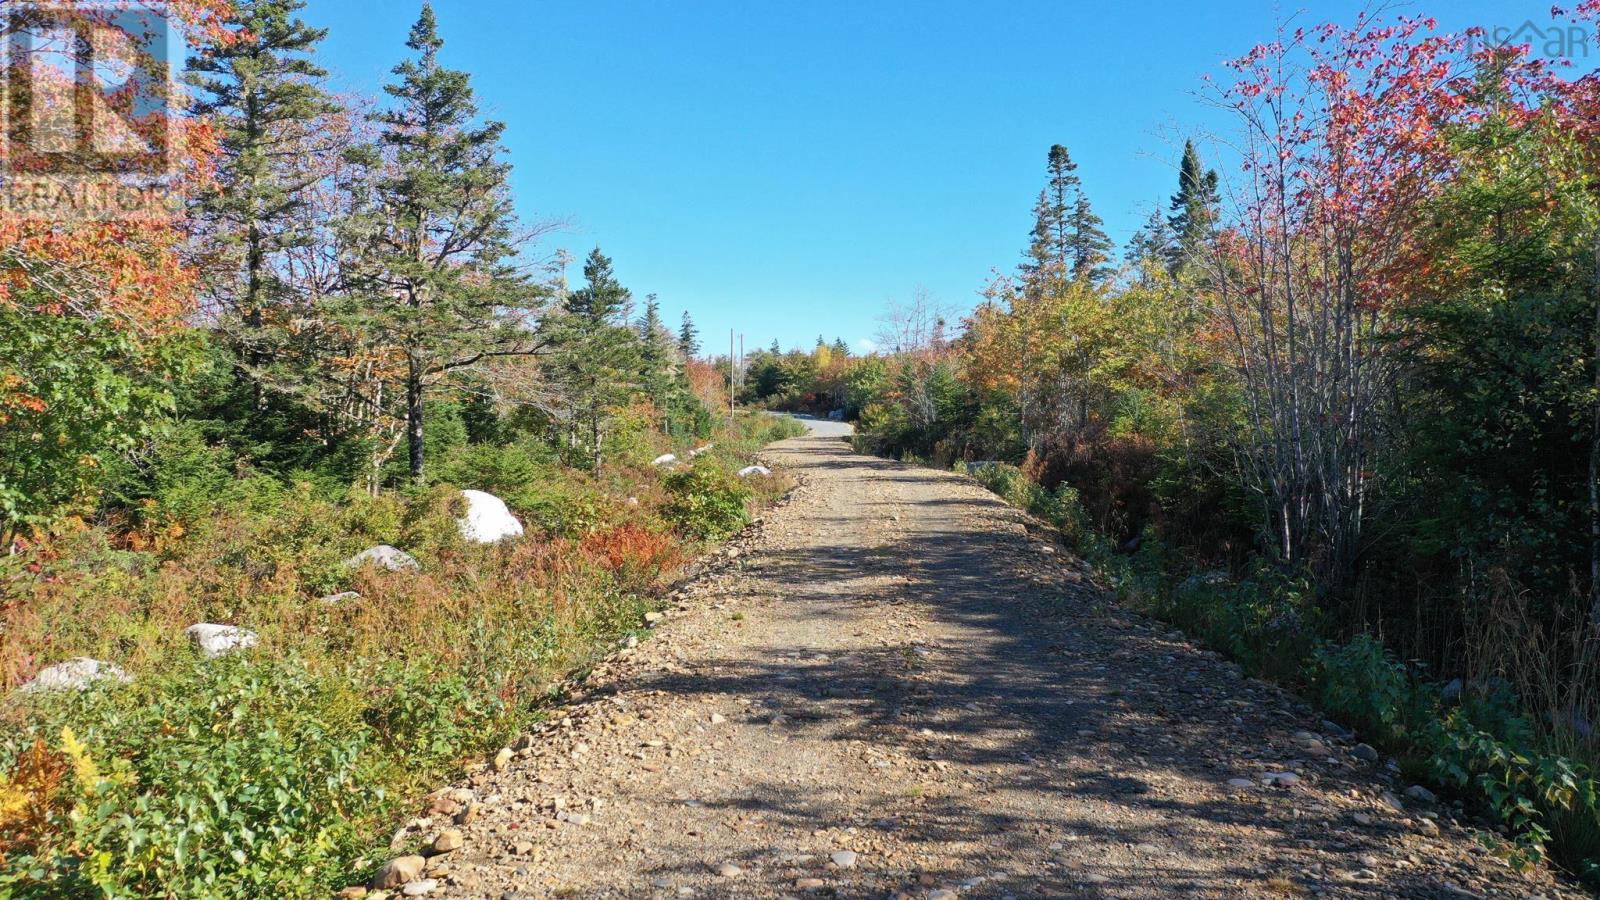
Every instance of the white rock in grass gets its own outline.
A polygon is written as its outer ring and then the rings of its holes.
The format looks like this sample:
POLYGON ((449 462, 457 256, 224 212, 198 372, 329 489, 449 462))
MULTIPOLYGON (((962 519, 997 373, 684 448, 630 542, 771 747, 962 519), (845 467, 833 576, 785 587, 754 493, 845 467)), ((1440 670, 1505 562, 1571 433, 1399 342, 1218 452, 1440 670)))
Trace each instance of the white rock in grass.
POLYGON ((331 606, 337 606, 347 602, 352 602, 361 599, 361 594, 354 591, 344 591, 319 598, 319 602, 331 606))
POLYGON ((345 566, 349 568, 360 568, 370 564, 389 571, 419 571, 422 565, 412 556, 390 545, 380 545, 365 550, 346 561, 345 566))
POLYGON ((696 458, 699 456, 711 451, 715 446, 715 444, 709 444, 692 450, 688 453, 690 458, 696 458))
POLYGON ((754 476, 769 476, 772 474, 769 468, 759 465, 753 465, 740 470, 737 474, 739 478, 744 478, 754 476))
POLYGON ((233 626, 209 623, 199 623, 186 628, 185 632, 195 643, 206 658, 216 658, 232 652, 256 646, 259 642, 259 636, 251 631, 233 626))
POLYGON ((679 461, 678 457, 674 454, 668 453, 660 456, 653 460, 651 466, 661 466, 674 464, 679 461))
POLYGON ((476 490, 464 490, 460 492, 468 504, 466 515, 457 521, 463 535, 469 541, 486 544, 520 536, 525 532, 522 524, 514 517, 501 499, 485 492, 476 490))
POLYGON ((78 657, 47 667, 39 672, 34 678, 22 686, 20 690, 27 693, 72 690, 82 691, 101 681, 128 683, 133 679, 118 666, 86 657, 78 657))

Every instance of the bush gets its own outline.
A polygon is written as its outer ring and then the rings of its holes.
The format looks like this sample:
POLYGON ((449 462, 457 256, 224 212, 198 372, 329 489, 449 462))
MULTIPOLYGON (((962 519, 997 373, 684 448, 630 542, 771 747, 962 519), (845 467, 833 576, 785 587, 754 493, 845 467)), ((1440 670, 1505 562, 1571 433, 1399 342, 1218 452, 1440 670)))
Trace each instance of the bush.
POLYGON ((115 661, 135 674, 133 684, 69 694, 17 697, 0 715, 0 897, 326 897, 387 850, 378 844, 421 792, 446 780, 463 760, 492 750, 531 721, 557 681, 640 621, 648 589, 685 555, 683 536, 721 537, 744 524, 749 497, 766 498, 785 484, 779 477, 746 484, 727 474, 739 448, 797 426, 782 420, 746 417, 716 437, 718 449, 658 487, 658 469, 616 469, 607 484, 644 500, 628 508, 584 474, 531 447, 457 444, 440 459, 449 478, 496 492, 544 536, 483 547, 463 541, 455 524, 462 500, 453 484, 410 489, 375 498, 356 488, 332 495, 324 484, 263 477, 199 427, 179 427, 153 442, 139 464, 116 473, 123 504, 96 525, 64 520, 55 533, 0 559, 0 596, 26 602, 0 602, 0 687, 13 688, 48 663, 81 654, 115 661), (203 661, 182 634, 195 621, 227 621, 259 632, 258 649, 203 661), (423 560, 419 573, 351 572, 342 560, 375 543, 395 544, 423 560), (360 598, 325 606, 316 597, 352 588, 360 598))
POLYGON ((317 678, 295 661, 251 660, 242 656, 212 661, 165 678, 145 679, 135 686, 51 699, 29 729, 10 735, 2 749, 11 762, 42 746, 58 746, 74 772, 34 798, 56 810, 39 822, 3 822, 43 829, 29 833, 7 827, 6 844, 12 848, 0 885, 21 896, 175 896, 201 898, 314 895, 313 885, 334 883, 363 842, 363 827, 387 807, 381 791, 374 791, 368 767, 370 732, 360 726, 358 698, 332 682, 317 678))
POLYGON ((746 503, 749 495, 745 487, 733 476, 712 464, 698 461, 694 466, 667 476, 665 484, 669 497, 663 511, 682 533, 693 538, 704 540, 718 540, 734 533, 747 524, 749 518, 746 503))

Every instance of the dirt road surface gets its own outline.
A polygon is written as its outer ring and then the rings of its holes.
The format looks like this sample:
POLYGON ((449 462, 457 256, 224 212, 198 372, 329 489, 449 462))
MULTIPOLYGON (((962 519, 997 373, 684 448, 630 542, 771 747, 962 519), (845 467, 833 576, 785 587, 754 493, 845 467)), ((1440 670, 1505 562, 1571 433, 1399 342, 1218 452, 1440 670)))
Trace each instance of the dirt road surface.
POLYGON ((1519 877, 1475 844, 1459 811, 1417 797, 1306 706, 1159 626, 1119 609, 1049 533, 962 476, 854 455, 839 436, 814 435, 773 446, 766 458, 799 476, 803 486, 674 596, 649 638, 598 665, 558 716, 469 780, 443 792, 395 845, 457 828, 463 847, 433 856, 414 893, 455 898, 614 897, 1241 897, 1308 896, 1367 897, 1582 896, 1546 874, 1519 877))

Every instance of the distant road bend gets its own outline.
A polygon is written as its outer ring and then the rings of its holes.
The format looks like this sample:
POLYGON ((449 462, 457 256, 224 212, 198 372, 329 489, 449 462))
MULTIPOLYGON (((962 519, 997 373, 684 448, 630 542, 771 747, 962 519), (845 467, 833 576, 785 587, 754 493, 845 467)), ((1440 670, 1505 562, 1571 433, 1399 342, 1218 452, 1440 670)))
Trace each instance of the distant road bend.
POLYGON ((573 701, 499 772, 486 770, 439 796, 434 815, 415 823, 427 839, 457 818, 464 847, 432 860, 433 897, 818 897, 935 898, 1323 896, 1385 898, 1583 896, 1543 875, 1523 879, 1481 850, 1443 809, 1407 796, 1303 705, 1181 638, 1119 609, 1048 533, 964 477, 851 453, 841 423, 809 421, 813 434, 773 446, 766 457, 804 480, 792 499, 722 554, 710 573, 682 592, 652 637, 599 665, 573 701))

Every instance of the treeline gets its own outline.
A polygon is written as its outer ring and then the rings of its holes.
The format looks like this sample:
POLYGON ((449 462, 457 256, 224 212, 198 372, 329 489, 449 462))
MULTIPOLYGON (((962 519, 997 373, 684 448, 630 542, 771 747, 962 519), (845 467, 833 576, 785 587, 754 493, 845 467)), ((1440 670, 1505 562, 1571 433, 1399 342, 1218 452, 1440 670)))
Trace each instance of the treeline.
POLYGON ((189 208, 169 221, 75 224, 8 220, 1 272, 7 281, 0 317, 0 539, 52 521, 68 508, 96 502, 94 487, 124 459, 139 460, 171 419, 206 423, 206 439, 224 441, 255 467, 364 482, 371 491, 428 478, 430 461, 464 429, 474 438, 488 437, 493 415, 504 414, 596 472, 603 468, 618 409, 648 402, 656 428, 677 436, 709 434, 716 395, 711 372, 691 372, 698 346, 687 312, 679 335, 669 329, 652 294, 639 309, 598 247, 583 261, 583 286, 567 288, 565 256, 541 257, 535 241, 554 226, 519 220, 510 195, 502 124, 480 118, 468 74, 443 66, 435 12, 425 5, 381 99, 336 95, 314 55, 325 34, 299 20, 300 0, 242 0, 231 8, 208 2, 184 5, 195 47, 187 68, 195 103, 176 117, 190 133, 189 208))
POLYGON ((1190 142, 1179 160, 1176 190, 1116 259, 1066 147, 1052 146, 1023 260, 957 328, 924 302, 891 315, 897 352, 854 361, 797 392, 839 398, 859 420, 859 443, 880 453, 959 465, 1066 526, 1136 600, 1266 673, 1312 689, 1328 710, 1386 743, 1415 777, 1429 777, 1489 808, 1519 836, 1508 853, 1527 860, 1547 841, 1575 869, 1596 861, 1595 726, 1600 710, 1600 220, 1600 77, 1568 77, 1513 50, 1435 34, 1424 20, 1299 31, 1234 63, 1239 79, 1215 98, 1237 121, 1222 179, 1190 142))

